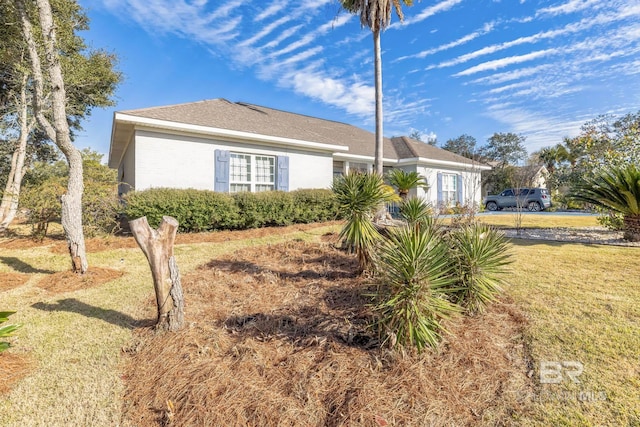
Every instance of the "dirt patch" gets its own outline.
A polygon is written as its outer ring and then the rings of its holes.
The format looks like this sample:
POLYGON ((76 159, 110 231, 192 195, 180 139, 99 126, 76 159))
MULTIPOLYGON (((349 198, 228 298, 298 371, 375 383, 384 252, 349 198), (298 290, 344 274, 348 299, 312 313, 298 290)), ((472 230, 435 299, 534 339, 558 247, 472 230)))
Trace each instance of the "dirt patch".
POLYGON ((46 290, 52 293, 60 293, 67 292, 99 286, 110 281, 121 277, 125 273, 121 271, 98 267, 91 267, 87 273, 83 274, 77 274, 70 271, 59 272, 45 276, 37 284, 38 287, 46 290))
POLYGON ((528 377, 522 334, 527 322, 523 314, 508 301, 495 304, 482 316, 460 318, 449 326, 452 334, 437 352, 422 355, 393 352, 379 348, 376 336, 367 327, 370 318, 365 295, 371 289, 366 278, 356 275, 357 261, 325 243, 288 242, 248 249, 211 261, 183 279, 189 326, 180 332, 159 334, 148 328, 136 330, 134 341, 125 351, 128 355, 123 375, 126 385, 124 417, 135 426, 174 425, 278 426, 283 425, 325 426, 446 425, 510 425, 513 413, 527 412, 525 397, 532 384, 528 377))
POLYGON ((9 351, 0 353, 0 395, 8 393, 16 383, 27 375, 33 368, 34 363, 27 355, 14 354, 9 351))
POLYGON ((0 275, 0 291, 5 291, 16 288, 22 285, 28 281, 30 277, 30 275, 22 273, 2 272, 0 275))

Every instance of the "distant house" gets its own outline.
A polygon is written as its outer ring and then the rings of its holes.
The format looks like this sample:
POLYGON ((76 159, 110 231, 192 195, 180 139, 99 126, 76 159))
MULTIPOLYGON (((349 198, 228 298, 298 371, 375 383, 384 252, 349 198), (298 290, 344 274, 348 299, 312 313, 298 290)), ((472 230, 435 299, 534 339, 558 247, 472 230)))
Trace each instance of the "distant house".
MULTIPOLYGON (((374 135, 355 126, 250 104, 216 99, 183 104, 114 112, 109 158, 109 166, 118 170, 120 193, 154 187, 191 188, 227 192, 280 190, 285 191, 308 188, 329 188, 335 176, 352 170, 372 171, 374 160, 374 135)), ((427 178, 431 188, 414 190, 414 194, 436 204, 480 202, 480 172, 491 168, 455 154, 403 136, 384 139, 384 167, 415 171, 427 178)))
MULTIPOLYGON (((490 179, 491 171, 482 171, 483 195, 492 194, 497 194, 504 190, 503 186, 526 188, 524 187, 539 188, 546 188, 547 184, 547 180, 549 173, 546 167, 543 165, 530 164, 532 165, 516 166, 511 167, 513 171, 510 182, 497 186, 494 181, 490 179)), ((487 164, 494 168, 499 168, 500 162, 494 161, 488 161, 487 164)))

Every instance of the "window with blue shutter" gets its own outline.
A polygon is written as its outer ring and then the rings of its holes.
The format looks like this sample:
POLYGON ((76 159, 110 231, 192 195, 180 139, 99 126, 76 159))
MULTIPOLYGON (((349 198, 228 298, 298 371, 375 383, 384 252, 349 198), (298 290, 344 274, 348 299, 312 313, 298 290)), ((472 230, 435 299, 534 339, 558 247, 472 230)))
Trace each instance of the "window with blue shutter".
POLYGON ((283 191, 289 191, 289 158, 286 156, 277 156, 277 167, 276 186, 276 190, 283 191))
POLYGON ((443 180, 442 173, 437 173, 437 201, 439 205, 443 200, 443 180))
POLYGON ((462 205, 464 204, 463 193, 463 182, 462 175, 458 173, 457 178, 457 198, 458 202, 462 205))
POLYGON ((216 149, 215 152, 215 156, 214 175, 215 179, 214 186, 214 191, 219 192, 229 192, 229 169, 230 153, 229 151, 216 149))

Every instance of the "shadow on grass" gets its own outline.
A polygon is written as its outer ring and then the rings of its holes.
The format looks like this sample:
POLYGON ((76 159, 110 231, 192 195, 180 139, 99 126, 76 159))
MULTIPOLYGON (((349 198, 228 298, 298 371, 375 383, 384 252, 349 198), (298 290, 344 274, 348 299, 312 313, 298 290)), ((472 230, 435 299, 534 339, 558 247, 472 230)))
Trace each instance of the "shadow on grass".
POLYGON ((32 305, 32 307, 41 310, 50 312, 63 311, 80 314, 86 317, 95 318, 120 327, 126 329, 134 329, 140 327, 145 327, 152 326, 156 321, 151 319, 138 320, 126 314, 110 309, 105 309, 87 304, 74 298, 69 298, 60 300, 55 303, 49 303, 39 302, 32 305))
POLYGON ((602 243, 595 242, 591 243, 568 241, 541 239, 511 237, 506 239, 511 243, 516 246, 520 246, 527 247, 541 245, 549 246, 554 247, 561 247, 569 245, 573 246, 592 247, 602 246, 619 247, 624 247, 617 245, 609 245, 602 243))
POLYGON ((1 262, 17 271, 18 272, 30 274, 42 273, 43 274, 52 274, 56 271, 50 270, 38 269, 27 263, 15 257, 0 257, 0 262, 1 262))
POLYGON ((212 260, 200 268, 213 269, 236 273, 241 272, 254 275, 259 274, 274 274, 281 278, 297 281, 304 281, 316 279, 328 279, 332 280, 341 279, 356 278, 358 274, 357 268, 353 265, 353 261, 349 259, 345 260, 344 256, 339 253, 317 256, 306 258, 301 262, 301 266, 308 268, 293 271, 262 266, 251 261, 239 260, 212 260))

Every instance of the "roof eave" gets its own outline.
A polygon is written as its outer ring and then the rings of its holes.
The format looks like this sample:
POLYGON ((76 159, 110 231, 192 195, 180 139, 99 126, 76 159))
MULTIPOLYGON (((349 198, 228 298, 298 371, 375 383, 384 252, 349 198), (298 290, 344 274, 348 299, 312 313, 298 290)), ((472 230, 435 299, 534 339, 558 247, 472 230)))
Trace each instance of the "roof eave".
MULTIPOLYGON (((295 139, 226 129, 182 123, 150 118, 142 117, 126 114, 116 112, 114 116, 114 128, 119 123, 140 126, 205 135, 265 144, 266 143, 299 148, 330 152, 345 152, 350 149, 346 146, 314 142, 295 139)), ((111 144, 114 145, 113 137, 114 133, 112 130, 112 139, 111 144)))
POLYGON ((474 170, 478 171, 487 170, 493 169, 489 166, 476 163, 468 163, 449 161, 444 160, 432 159, 421 157, 417 157, 415 158, 410 158, 400 159, 397 164, 419 164, 426 165, 447 166, 466 169, 474 170))

